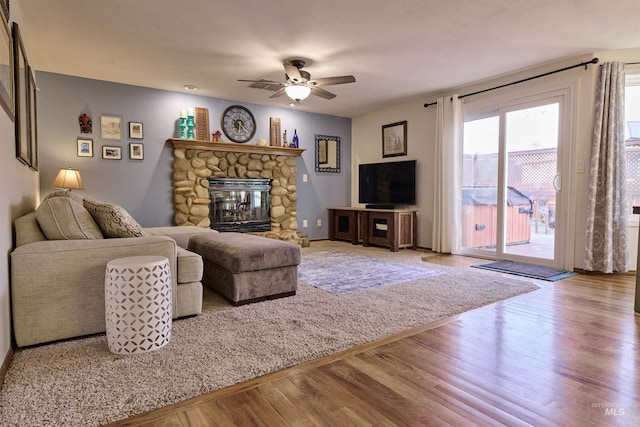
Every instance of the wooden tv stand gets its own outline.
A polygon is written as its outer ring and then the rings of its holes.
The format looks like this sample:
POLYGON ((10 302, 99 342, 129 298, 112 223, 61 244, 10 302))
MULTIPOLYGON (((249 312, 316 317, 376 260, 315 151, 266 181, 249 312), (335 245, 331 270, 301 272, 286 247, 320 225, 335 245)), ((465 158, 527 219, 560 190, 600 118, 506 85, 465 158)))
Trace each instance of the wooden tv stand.
POLYGON ((329 209, 329 240, 346 240, 354 244, 361 243, 365 246, 374 245, 388 247, 395 253, 401 248, 416 248, 416 240, 417 232, 416 227, 417 211, 412 209, 370 209, 354 207, 338 207, 329 209))

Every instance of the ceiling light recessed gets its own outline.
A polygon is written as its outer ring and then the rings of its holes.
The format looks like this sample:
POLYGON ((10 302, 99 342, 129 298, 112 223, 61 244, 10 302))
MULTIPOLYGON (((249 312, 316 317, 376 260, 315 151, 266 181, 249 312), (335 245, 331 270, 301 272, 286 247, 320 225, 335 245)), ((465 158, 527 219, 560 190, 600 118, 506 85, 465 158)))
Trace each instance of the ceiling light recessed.
POLYGON ((187 91, 189 91, 193 92, 199 90, 199 87, 195 85, 189 84, 185 84, 184 87, 187 91))

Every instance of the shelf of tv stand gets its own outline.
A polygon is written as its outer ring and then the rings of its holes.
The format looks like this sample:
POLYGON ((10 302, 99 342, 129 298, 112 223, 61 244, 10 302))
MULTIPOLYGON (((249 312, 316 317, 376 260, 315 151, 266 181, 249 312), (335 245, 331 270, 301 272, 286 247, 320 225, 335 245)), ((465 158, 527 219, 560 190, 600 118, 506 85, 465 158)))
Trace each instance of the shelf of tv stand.
POLYGON ((365 246, 374 245, 388 247, 394 252, 407 247, 415 249, 417 232, 416 226, 417 210, 413 209, 371 209, 355 207, 338 207, 329 209, 329 240, 346 240, 354 244, 361 243, 365 246))

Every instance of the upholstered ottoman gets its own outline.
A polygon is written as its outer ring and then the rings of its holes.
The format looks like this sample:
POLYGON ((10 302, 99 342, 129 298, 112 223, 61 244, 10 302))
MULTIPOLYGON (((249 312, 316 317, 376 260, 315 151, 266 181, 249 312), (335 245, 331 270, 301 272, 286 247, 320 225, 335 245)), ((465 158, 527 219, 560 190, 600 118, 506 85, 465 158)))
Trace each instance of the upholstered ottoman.
POLYGON ((234 305, 238 305, 270 299, 294 295, 297 288, 297 266, 300 262, 300 248, 295 244, 253 235, 233 232, 211 233, 193 236, 189 241, 188 249, 202 256, 204 267, 203 283, 221 294, 234 305))

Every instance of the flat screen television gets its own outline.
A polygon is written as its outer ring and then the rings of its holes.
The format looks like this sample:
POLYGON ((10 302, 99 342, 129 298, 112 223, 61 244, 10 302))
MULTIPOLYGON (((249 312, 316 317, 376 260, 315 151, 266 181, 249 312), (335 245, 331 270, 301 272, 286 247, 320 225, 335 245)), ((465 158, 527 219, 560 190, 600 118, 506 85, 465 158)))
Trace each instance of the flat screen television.
POLYGON ((377 209, 392 209, 398 205, 415 205, 416 201, 416 160, 403 161, 365 164, 359 164, 359 203, 366 204, 366 208, 377 209))

